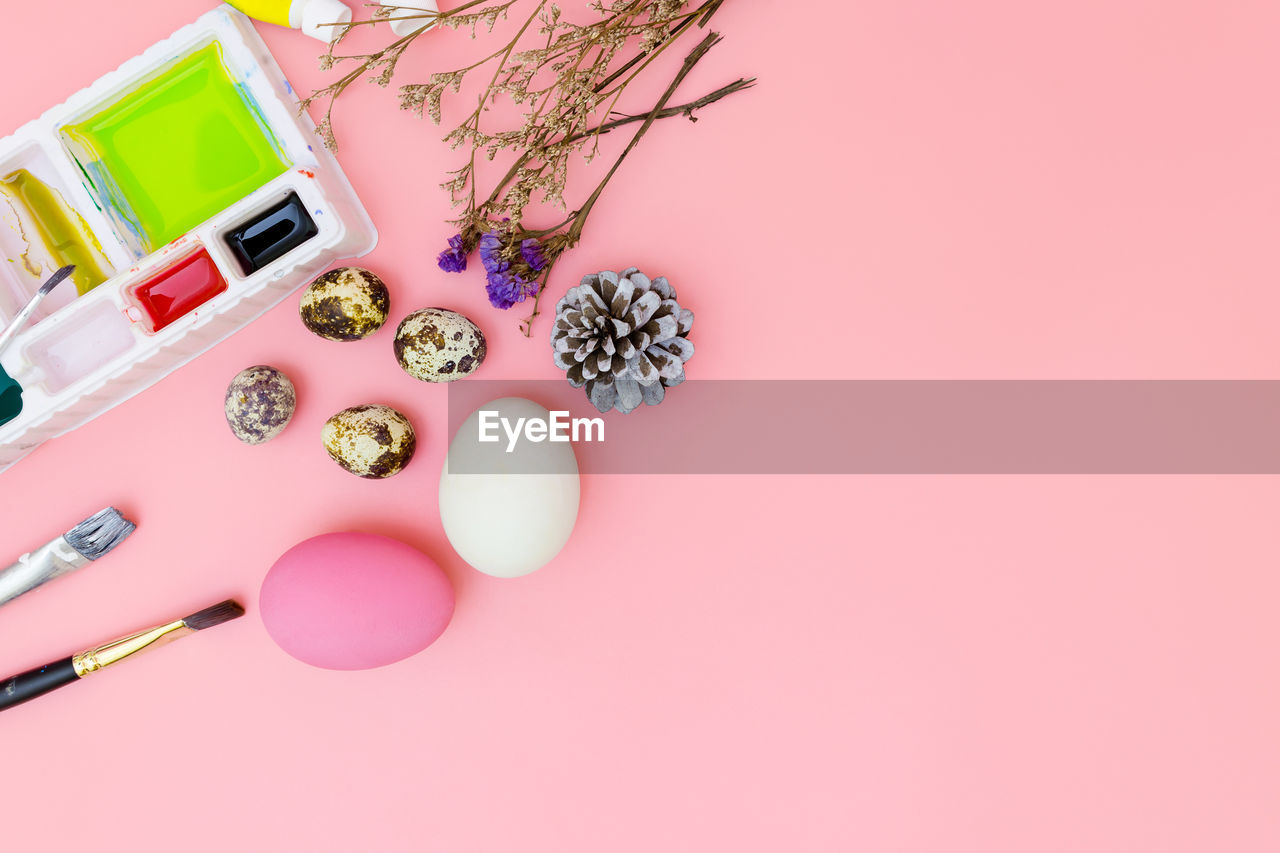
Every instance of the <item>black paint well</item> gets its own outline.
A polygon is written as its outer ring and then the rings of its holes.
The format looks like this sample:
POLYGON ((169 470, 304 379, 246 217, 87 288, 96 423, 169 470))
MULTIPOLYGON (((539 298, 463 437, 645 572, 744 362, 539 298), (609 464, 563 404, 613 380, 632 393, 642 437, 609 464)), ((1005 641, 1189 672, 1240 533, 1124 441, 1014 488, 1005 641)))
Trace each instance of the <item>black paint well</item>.
POLYGON ((318 229, 302 202, 296 193, 290 193, 288 197, 227 234, 225 240, 245 275, 260 269, 318 234, 318 229))

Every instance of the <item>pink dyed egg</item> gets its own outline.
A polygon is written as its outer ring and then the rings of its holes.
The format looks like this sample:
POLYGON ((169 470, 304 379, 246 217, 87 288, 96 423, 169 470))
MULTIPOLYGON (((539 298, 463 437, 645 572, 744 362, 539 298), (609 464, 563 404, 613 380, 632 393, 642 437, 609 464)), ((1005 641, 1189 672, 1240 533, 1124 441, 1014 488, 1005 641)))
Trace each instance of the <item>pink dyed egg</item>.
POLYGON ((445 630, 453 614, 455 598, 451 580, 429 556, 398 540, 357 531, 321 535, 305 540, 282 555, 267 573, 261 588, 259 607, 268 634, 284 651, 306 664, 333 670, 368 669, 394 663, 425 649, 445 630))

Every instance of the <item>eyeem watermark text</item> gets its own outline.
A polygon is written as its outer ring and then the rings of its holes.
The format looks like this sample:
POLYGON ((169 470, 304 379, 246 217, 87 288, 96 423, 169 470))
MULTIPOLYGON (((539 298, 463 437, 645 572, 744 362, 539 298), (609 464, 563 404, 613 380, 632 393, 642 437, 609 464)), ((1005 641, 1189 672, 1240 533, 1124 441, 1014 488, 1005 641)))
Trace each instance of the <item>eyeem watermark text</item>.
POLYGON ((549 419, 520 417, 515 419, 514 424, 495 410, 480 410, 478 421, 478 440, 483 443, 499 442, 504 432, 507 439, 506 453, 513 452, 521 436, 531 443, 549 442, 604 442, 604 421, 600 418, 571 418, 569 411, 555 410, 549 412, 549 419))

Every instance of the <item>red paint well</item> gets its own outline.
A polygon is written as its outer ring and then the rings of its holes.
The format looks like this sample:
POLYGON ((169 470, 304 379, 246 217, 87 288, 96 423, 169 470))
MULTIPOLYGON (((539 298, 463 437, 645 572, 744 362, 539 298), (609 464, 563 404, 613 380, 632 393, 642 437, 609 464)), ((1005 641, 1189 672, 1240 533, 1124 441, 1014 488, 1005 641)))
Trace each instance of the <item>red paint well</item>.
POLYGON ((133 298, 144 311, 147 328, 152 333, 159 331, 227 289, 227 284, 207 252, 202 249, 184 258, 174 265, 167 268, 155 277, 137 286, 132 292, 133 298))

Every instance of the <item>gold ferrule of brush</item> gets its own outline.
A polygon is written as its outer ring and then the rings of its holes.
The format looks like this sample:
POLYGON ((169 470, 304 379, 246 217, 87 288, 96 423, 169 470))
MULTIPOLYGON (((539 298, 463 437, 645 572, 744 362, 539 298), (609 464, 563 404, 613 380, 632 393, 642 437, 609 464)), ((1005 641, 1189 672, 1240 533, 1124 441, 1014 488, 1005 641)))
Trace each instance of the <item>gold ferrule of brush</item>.
POLYGON ((174 640, 195 632, 188 627, 182 619, 170 623, 136 633, 93 648, 73 656, 73 667, 78 678, 118 662, 139 652, 164 645, 174 640))

